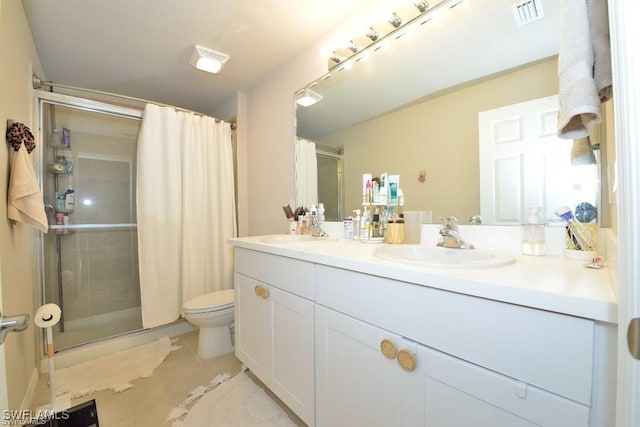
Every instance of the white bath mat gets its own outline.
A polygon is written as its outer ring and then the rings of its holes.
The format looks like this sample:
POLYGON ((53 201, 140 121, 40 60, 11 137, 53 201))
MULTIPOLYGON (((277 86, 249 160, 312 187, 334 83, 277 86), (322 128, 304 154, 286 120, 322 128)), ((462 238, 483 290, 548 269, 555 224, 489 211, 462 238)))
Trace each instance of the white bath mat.
POLYGON ((110 389, 117 393, 132 387, 130 381, 142 377, 150 377, 156 367, 160 365, 170 352, 181 347, 172 345, 170 338, 166 336, 151 343, 134 347, 123 351, 88 361, 66 368, 56 370, 55 375, 56 395, 70 393, 72 398, 80 397, 97 391, 110 389))
POLYGON ((276 402, 243 371, 239 374, 231 378, 226 374, 217 377, 207 386, 203 386, 193 390, 181 405, 170 412, 168 420, 174 420, 173 427, 207 427, 211 426, 222 427, 249 427, 253 426, 268 427, 296 427, 296 425, 276 402), (187 410, 187 406, 198 399, 197 403, 187 410), (177 420, 185 416, 182 420, 177 420))

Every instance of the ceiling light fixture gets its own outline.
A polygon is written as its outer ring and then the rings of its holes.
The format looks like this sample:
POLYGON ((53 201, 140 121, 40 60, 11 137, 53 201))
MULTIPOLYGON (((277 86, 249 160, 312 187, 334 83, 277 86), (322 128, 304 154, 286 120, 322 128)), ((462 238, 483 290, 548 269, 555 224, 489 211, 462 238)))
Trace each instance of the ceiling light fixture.
POLYGON ((229 55, 209 49, 200 45, 196 44, 189 62, 190 65, 199 70, 211 73, 218 73, 226 62, 230 57, 229 55))
POLYGON ((313 105, 323 99, 321 95, 315 92, 308 88, 306 88, 296 93, 296 104, 306 107, 313 105))

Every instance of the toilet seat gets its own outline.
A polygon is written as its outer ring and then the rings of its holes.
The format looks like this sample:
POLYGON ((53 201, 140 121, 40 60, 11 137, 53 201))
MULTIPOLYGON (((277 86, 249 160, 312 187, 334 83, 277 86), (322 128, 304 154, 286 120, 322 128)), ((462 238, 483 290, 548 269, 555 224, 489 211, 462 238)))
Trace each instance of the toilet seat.
POLYGON ((183 311, 191 313, 202 313, 223 310, 234 306, 234 295, 235 293, 233 289, 228 289, 226 290, 216 291, 199 296, 186 301, 183 305, 183 311))

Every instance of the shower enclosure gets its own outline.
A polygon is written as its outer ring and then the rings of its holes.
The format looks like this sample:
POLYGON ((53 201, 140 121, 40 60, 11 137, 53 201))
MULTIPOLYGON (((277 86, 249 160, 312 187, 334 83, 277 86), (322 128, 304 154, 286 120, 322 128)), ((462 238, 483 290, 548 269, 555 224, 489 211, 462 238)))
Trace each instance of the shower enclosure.
POLYGON ((41 277, 43 303, 52 302, 61 306, 63 316, 61 321, 54 329, 54 347, 58 350, 137 330, 142 329, 138 267, 135 194, 136 158, 136 144, 141 117, 141 111, 55 93, 36 91, 40 130, 40 150, 39 171, 50 228, 41 241, 42 272, 41 277))
POLYGON ((316 143, 316 152, 318 183, 318 201, 324 203, 326 221, 341 221, 343 216, 343 189, 344 184, 342 170, 343 172, 342 148, 336 149, 330 147, 320 146, 316 143))

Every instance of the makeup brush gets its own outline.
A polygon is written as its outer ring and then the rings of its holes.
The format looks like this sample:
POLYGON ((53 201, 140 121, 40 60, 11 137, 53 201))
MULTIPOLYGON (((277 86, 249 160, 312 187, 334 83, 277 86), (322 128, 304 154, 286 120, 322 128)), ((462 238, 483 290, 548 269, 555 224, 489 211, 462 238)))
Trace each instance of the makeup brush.
POLYGON ((293 217, 294 219, 294 214, 292 209, 289 204, 283 206, 283 209, 287 218, 291 220, 293 217))

